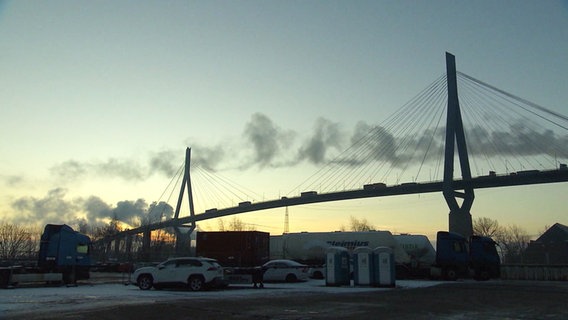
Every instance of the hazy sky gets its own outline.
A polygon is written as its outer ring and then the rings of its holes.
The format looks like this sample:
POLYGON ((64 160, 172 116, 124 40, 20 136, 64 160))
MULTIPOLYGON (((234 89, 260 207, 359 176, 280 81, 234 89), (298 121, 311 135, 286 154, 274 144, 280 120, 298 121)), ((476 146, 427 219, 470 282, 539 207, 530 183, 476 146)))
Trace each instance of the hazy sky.
MULTIPOLYGON (((352 132, 358 123, 378 124, 445 72, 445 51, 455 54, 460 71, 558 112, 568 115, 568 1, 135 1, 0 1, 0 220, 46 223, 73 223, 78 218, 100 218, 124 205, 143 212, 146 204, 157 201, 182 161, 186 147, 192 147, 193 158, 213 166, 218 172, 270 200, 287 193, 318 169, 318 165, 307 162, 282 167, 286 153, 295 153, 322 128, 341 128, 342 132, 352 132), (259 144, 273 148, 259 150, 259 144)), ((434 235, 436 230, 446 229, 448 210, 441 193, 400 197, 350 201, 289 208, 291 232, 336 230, 351 217, 365 218, 380 229, 434 235)), ((533 234, 556 222, 568 224, 567 184, 548 185, 477 191, 472 213, 474 217, 491 217, 504 225, 517 224, 533 234)), ((283 230, 284 209, 242 215, 240 219, 257 225, 257 229, 277 234, 283 230)), ((201 198, 202 210, 216 205, 201 198)), ((216 229, 217 222, 204 222, 202 227, 216 229)), ((168 202, 175 207, 175 196, 168 202)))

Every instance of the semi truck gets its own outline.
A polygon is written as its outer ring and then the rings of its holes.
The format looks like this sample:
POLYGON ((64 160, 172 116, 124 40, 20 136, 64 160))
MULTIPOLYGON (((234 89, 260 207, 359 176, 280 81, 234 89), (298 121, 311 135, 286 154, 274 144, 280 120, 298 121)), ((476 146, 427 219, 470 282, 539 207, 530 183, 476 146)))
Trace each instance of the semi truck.
POLYGON ((436 251, 427 236, 406 234, 394 235, 388 231, 370 231, 366 232, 314 232, 290 233, 279 236, 270 236, 270 259, 292 259, 312 266, 310 276, 317 278, 323 276, 323 267, 327 248, 335 246, 344 247, 352 252, 356 247, 388 247, 393 250, 396 270, 397 279, 418 278, 442 278, 450 280, 454 280, 460 277, 473 277, 480 280, 499 277, 500 261, 496 249, 496 243, 491 239, 486 237, 474 236, 468 239, 458 234, 443 231, 437 232, 436 251))
POLYGON ((472 277, 477 280, 486 280, 500 277, 500 258, 497 251, 497 243, 489 237, 479 236, 472 236, 468 239, 457 233, 442 231, 437 232, 436 255, 436 259, 435 263, 431 268, 431 277, 442 278, 448 280, 455 280, 460 277, 472 277))
POLYGON ((0 268, 0 287, 10 287, 22 283, 32 282, 61 283, 71 284, 76 282, 77 280, 88 279, 90 275, 89 271, 91 264, 90 253, 91 241, 88 236, 75 231, 67 225, 62 225, 48 224, 45 227, 40 239, 40 243, 37 262, 34 266, 12 265, 0 268))

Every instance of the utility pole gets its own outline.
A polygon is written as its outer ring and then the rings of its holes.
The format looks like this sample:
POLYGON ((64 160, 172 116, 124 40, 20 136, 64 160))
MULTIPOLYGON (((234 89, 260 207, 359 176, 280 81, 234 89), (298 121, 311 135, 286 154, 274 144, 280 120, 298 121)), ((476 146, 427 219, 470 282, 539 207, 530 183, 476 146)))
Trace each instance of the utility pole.
POLYGON ((285 217, 284 226, 284 230, 283 234, 285 234, 289 233, 289 217, 288 206, 286 206, 285 209, 285 217))

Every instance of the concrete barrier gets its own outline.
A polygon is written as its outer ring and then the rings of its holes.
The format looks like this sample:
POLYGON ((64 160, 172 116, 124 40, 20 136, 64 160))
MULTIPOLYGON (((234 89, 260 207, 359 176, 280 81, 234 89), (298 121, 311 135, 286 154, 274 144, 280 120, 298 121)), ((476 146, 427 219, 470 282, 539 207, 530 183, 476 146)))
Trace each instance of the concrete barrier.
POLYGON ((501 265, 501 279, 508 280, 528 280, 551 281, 568 281, 568 265, 501 265))

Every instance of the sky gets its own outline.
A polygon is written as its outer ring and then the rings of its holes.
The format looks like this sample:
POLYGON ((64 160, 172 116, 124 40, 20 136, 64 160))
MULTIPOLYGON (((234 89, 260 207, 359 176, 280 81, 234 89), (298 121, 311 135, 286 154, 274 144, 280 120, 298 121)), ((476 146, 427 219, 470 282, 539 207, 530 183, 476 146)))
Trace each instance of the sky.
MULTIPOLYGON (((80 219, 99 224, 118 212, 126 218, 141 214, 154 201, 166 201, 175 208, 177 189, 167 199, 161 197, 184 158, 186 147, 192 147, 192 160, 261 196, 255 201, 273 199, 288 193, 319 169, 324 161, 345 146, 335 143, 336 135, 351 136, 358 124, 378 125, 445 72, 445 51, 455 54, 458 70, 562 114, 567 114, 568 88, 568 1, 239 1, 0 1, 0 191, 0 221, 34 224, 61 223, 74 224, 80 219), (309 147, 314 138, 327 148, 314 155, 309 147)), ((441 194, 416 195, 337 202, 289 208, 289 231, 332 231, 348 225, 350 216, 365 220, 380 229, 400 233, 419 233, 434 237, 436 230, 448 230, 448 209, 441 194)), ((504 225, 518 225, 534 236, 556 222, 568 224, 567 183, 538 186, 477 190, 472 217, 489 217, 504 225)), ((284 208, 238 216, 258 230, 280 235, 284 227, 284 208)), ((219 205, 195 193, 198 212, 219 205)), ((199 227, 213 231, 219 225, 214 220, 201 223, 199 227)), ((200 188, 196 177, 194 190, 200 188)))

